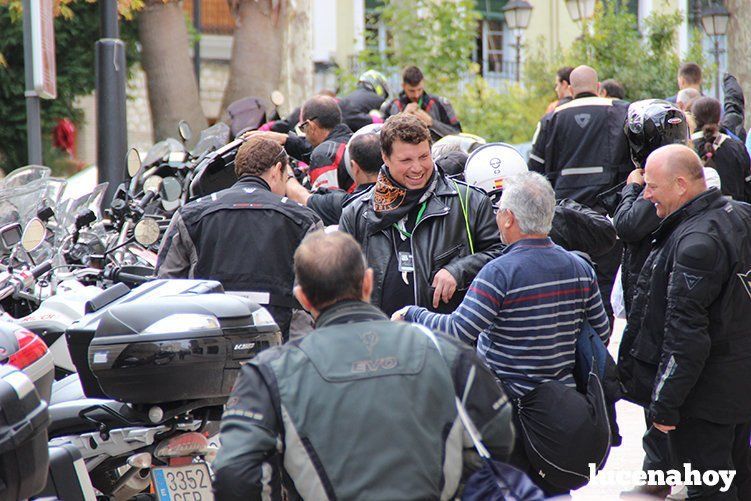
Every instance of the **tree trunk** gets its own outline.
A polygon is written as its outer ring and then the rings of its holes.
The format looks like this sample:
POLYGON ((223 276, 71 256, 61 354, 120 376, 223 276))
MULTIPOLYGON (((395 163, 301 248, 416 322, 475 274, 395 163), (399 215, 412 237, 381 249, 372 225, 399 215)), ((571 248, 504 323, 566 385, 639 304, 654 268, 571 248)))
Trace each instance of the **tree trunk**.
POLYGON ((728 55, 728 72, 736 76, 743 89, 746 104, 745 125, 747 129, 751 126, 751 8, 749 8, 748 0, 728 0, 727 7, 730 14, 730 23, 728 27, 727 47, 728 55))
POLYGON ((200 131, 206 128, 208 124, 202 109, 192 62, 189 56, 188 34, 185 17, 178 2, 163 3, 159 0, 150 0, 139 14, 138 25, 140 42, 142 46, 142 66, 147 78, 147 86, 153 129, 154 140, 159 141, 169 137, 178 137, 178 121, 186 120, 193 130, 192 144, 197 140, 200 131))
POLYGON ((234 101, 247 97, 257 97, 270 107, 270 95, 273 90, 279 90, 286 96, 285 109, 291 109, 312 94, 312 39, 310 13, 310 0, 237 0, 236 4, 230 1, 230 7, 237 15, 237 24, 234 34, 229 78, 222 102, 222 111, 234 101))

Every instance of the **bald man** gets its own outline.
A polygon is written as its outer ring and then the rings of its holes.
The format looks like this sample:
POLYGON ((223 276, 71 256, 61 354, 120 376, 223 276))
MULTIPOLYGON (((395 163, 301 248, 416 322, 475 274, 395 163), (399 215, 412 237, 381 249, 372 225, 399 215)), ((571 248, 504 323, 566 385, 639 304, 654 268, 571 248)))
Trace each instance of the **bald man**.
POLYGON ((653 203, 662 222, 654 235, 653 249, 639 276, 631 310, 619 352, 619 372, 629 400, 646 407, 655 432, 667 433, 673 465, 682 471, 685 463, 702 472, 709 470, 737 470, 737 476, 724 492, 724 485, 688 485, 688 499, 737 500, 751 499, 748 458, 751 405, 751 327, 751 206, 725 199, 717 188, 707 189, 701 161, 691 148, 678 144, 661 147, 648 157, 644 175, 646 184, 644 198, 653 203))
MULTIPOLYGON (((598 200, 597 195, 614 187, 624 181, 633 168, 630 158, 628 142, 623 130, 628 107, 627 102, 597 96, 599 86, 597 72, 589 66, 579 66, 573 69, 569 78, 574 100, 558 107, 541 121, 533 139, 533 148, 530 155, 529 168, 546 176, 553 186, 557 199, 570 198, 603 214, 605 210, 598 200)), ((603 256, 591 256, 597 265, 598 281, 603 297, 610 297, 616 272, 620 262, 622 247, 619 242, 613 249, 603 256)), ((612 308, 609 301, 605 301, 608 314, 612 318, 612 308)))

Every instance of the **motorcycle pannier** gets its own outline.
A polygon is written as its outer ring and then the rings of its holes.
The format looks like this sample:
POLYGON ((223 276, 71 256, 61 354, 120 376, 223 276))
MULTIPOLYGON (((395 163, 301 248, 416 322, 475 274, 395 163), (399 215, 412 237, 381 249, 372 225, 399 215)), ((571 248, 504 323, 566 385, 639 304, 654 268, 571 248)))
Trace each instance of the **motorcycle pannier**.
POLYGON ((25 499, 45 488, 49 458, 46 431, 49 419, 46 402, 40 399, 33 383, 24 373, 9 365, 0 365, 0 499, 25 499))
POLYGON ((244 298, 225 294, 199 294, 162 297, 111 306, 104 311, 88 350, 88 363, 102 392, 111 398, 130 403, 154 404, 167 402, 228 397, 239 371, 241 363, 250 359, 264 349, 281 341, 279 330, 268 311, 244 298))

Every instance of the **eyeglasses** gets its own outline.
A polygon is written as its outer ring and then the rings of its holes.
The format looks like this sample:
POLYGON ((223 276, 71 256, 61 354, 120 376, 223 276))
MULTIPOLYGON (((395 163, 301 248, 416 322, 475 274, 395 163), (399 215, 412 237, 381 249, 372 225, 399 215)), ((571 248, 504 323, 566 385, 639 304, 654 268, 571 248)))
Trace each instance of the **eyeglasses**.
POLYGON ((278 153, 276 157, 272 160, 271 165, 272 166, 276 165, 277 162, 284 160, 282 163, 286 166, 289 163, 287 153, 284 147, 282 147, 281 151, 278 153))
POLYGON ((303 133, 307 133, 307 129, 311 121, 315 120, 318 118, 316 117, 311 117, 300 123, 298 127, 303 133))

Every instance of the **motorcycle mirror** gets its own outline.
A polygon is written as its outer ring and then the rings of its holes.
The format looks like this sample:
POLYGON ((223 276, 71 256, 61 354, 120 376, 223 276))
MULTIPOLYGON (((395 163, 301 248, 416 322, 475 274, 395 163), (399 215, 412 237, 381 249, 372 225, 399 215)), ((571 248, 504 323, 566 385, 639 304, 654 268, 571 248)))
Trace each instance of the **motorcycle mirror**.
POLYGON ((29 221, 24 229, 21 239, 21 246, 28 252, 32 251, 41 245, 46 234, 46 229, 43 222, 38 218, 34 218, 29 221))
POLYGON ((157 222, 149 218, 144 218, 135 225, 134 232, 135 241, 146 247, 151 246, 159 240, 160 234, 160 230, 157 222))
POLYGON ((128 150, 126 158, 126 162, 128 175, 132 178, 136 176, 141 166, 141 159, 140 154, 137 149, 133 148, 128 150))
POLYGON ((182 188, 180 182, 174 177, 170 176, 162 179, 161 190, 161 196, 163 200, 170 202, 177 200, 180 196, 182 192, 182 188))
POLYGON ((179 134, 183 142, 184 143, 188 141, 192 138, 192 130, 188 122, 184 120, 180 120, 178 127, 179 134))
POLYGON ((272 103, 277 107, 283 105, 285 101, 285 98, 281 91, 275 90, 273 90, 270 97, 272 103))
POLYGON ((0 228, 0 241, 6 249, 10 249, 16 245, 21 241, 22 235, 22 231, 20 223, 12 223, 0 228))
POLYGON ((157 175, 151 175, 145 180, 143 184, 144 192, 159 192, 162 185, 163 181, 161 177, 157 175))

